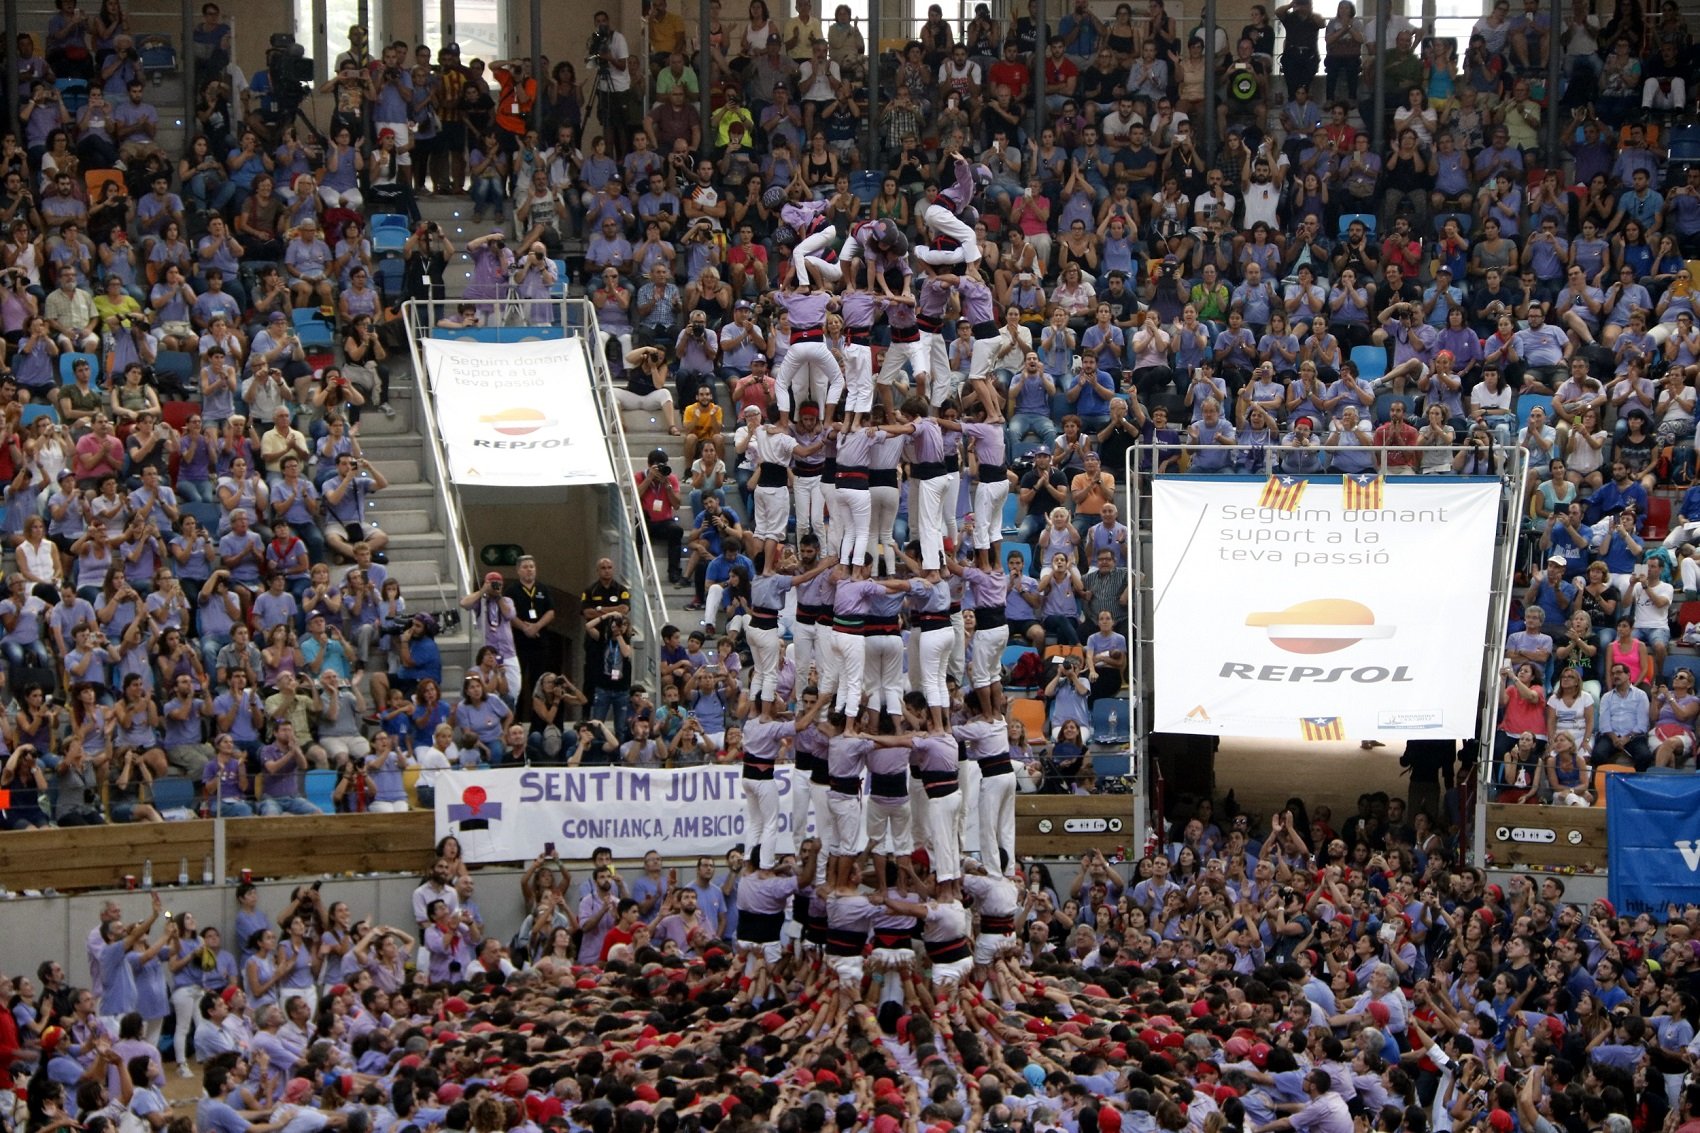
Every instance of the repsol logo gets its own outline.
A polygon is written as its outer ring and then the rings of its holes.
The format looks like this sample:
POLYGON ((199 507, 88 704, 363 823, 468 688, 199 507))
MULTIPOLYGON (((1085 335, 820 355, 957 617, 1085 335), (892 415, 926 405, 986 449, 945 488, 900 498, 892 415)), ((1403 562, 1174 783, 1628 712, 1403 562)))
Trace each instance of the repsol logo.
POLYGON ((552 449, 570 447, 572 442, 566 439, 554 438, 537 441, 495 441, 476 439, 472 442, 472 447, 502 450, 552 449))
POLYGON ((1223 678, 1270 682, 1305 683, 1334 683, 1345 681, 1362 684, 1383 683, 1412 683, 1415 679, 1410 677, 1406 666, 1391 668, 1372 666, 1359 668, 1268 665, 1256 665, 1248 663, 1225 662, 1218 675, 1223 678))

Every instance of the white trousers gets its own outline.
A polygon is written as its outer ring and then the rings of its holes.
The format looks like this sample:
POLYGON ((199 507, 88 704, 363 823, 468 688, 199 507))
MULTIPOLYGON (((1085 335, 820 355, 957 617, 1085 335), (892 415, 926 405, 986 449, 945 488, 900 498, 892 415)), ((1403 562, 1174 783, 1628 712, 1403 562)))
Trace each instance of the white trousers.
POLYGON ((991 375, 993 368, 992 360, 999 344, 999 337, 975 339, 970 358, 968 377, 972 379, 987 377, 991 375))
POLYGON ((902 713, 903 683, 903 638, 897 634, 875 634, 864 638, 864 668, 862 678, 867 703, 895 716, 902 713))
POLYGON ((830 249, 838 234, 834 226, 826 225, 819 230, 799 241, 793 249, 793 264, 798 280, 812 282, 808 273, 808 265, 812 260, 823 282, 836 282, 842 277, 842 269, 838 262, 829 262, 821 255, 830 249))
POLYGON ((1006 476, 1000 476, 992 482, 976 484, 974 494, 975 529, 973 533, 974 546, 978 549, 989 549, 994 543, 1002 540, 1003 509, 1009 494, 1009 484, 1006 476))
POLYGON ((888 577, 896 576, 896 549, 894 533, 899 504, 899 489, 895 487, 882 486, 870 488, 869 547, 879 547, 878 553, 884 563, 884 574, 888 577))
POLYGON ((772 486, 758 486, 753 489, 754 507, 753 527, 756 538, 780 542, 785 541, 787 524, 790 517, 791 492, 786 485, 772 486))
POLYGON ((190 1062, 193 1051, 190 1041, 192 1029, 196 1025, 199 1001, 204 991, 198 986, 174 988, 171 994, 171 1003, 175 1017, 174 1050, 177 1063, 182 1066, 190 1062))
POLYGON ((975 691, 998 683, 1001 679, 1001 657, 1009 638, 1009 626, 1005 625, 976 630, 972 646, 972 656, 970 660, 969 687, 975 691))
POLYGON ((1012 876, 1015 866, 1014 846, 1015 838, 1015 774, 1007 773, 981 777, 979 789, 979 808, 981 860, 988 871, 1000 871, 1012 876))
POLYGON ((960 685, 966 678, 968 674, 966 666, 966 634, 962 612, 958 610, 951 615, 953 643, 949 656, 949 675, 955 678, 960 685))
POLYGON ((928 798, 924 809, 925 821, 924 827, 931 867, 937 882, 956 880, 962 876, 959 826, 962 818, 964 794, 959 790, 941 797, 928 798))
POLYGON ((782 828, 780 817, 778 785, 775 780, 758 780, 745 778, 741 780, 745 802, 745 834, 749 859, 759 867, 771 865, 779 851, 782 828), (757 858, 757 846, 762 850, 761 859, 757 858))
POLYGON ((810 816, 812 810, 817 835, 821 834, 825 826, 827 785, 823 784, 817 785, 809 781, 805 776, 794 774, 792 778, 790 839, 786 852, 795 853, 808 833, 810 816))
POLYGON ((824 405, 833 382, 844 380, 842 369, 824 342, 817 340, 790 343, 776 374, 776 400, 780 411, 789 414, 793 405, 792 391, 796 390, 796 402, 811 400, 824 405))
POLYGON ((907 856, 914 851, 914 837, 908 800, 886 800, 870 796, 866 805, 867 832, 870 844, 877 853, 907 856))
POLYGON ((960 246, 953 249, 939 249, 923 245, 914 248, 917 258, 931 265, 977 262, 982 258, 976 235, 971 227, 965 223, 948 207, 936 203, 929 206, 923 213, 923 219, 929 233, 953 239, 960 246))
POLYGON ((902 375, 902 369, 905 362, 909 364, 912 373, 922 373, 928 369, 928 356, 924 354, 921 339, 904 342, 893 341, 888 347, 876 380, 878 384, 887 385, 896 383, 902 375))
POLYGON ((825 508, 825 518, 820 535, 820 540, 822 553, 830 553, 838 547, 836 539, 836 513, 838 506, 838 494, 835 481, 823 474, 820 486, 825 508))
POLYGON ((955 544, 960 544, 959 533, 959 513, 961 509, 962 483, 962 474, 958 471, 946 473, 946 484, 941 517, 946 537, 955 544))
POLYGON ((839 541, 839 556, 841 561, 852 566, 862 565, 867 561, 871 508, 870 491, 862 489, 840 489, 835 496, 840 509, 834 523, 834 533, 839 541))
POLYGON ((793 511, 796 521, 795 532, 799 540, 806 534, 813 533, 824 541, 826 534, 826 500, 822 485, 822 476, 793 476, 793 511))
POLYGON ((920 369, 926 373, 929 405, 936 409, 949 399, 957 385, 956 375, 949 365, 947 344, 942 334, 924 331, 920 335, 920 369))
POLYGON ((831 646, 837 660, 837 670, 835 676, 834 704, 849 717, 860 714, 863 699, 865 654, 863 638, 859 635, 833 631, 830 636, 831 646))
POLYGON ((875 379, 872 364, 872 352, 869 346, 848 342, 842 349, 846 370, 845 375, 847 394, 846 409, 852 413, 866 413, 872 409, 875 379))
POLYGON ((914 635, 919 638, 919 661, 920 691, 925 695, 928 708, 949 708, 949 698, 947 686, 948 662, 950 652, 954 646, 955 636, 953 629, 948 627, 930 629, 914 635))
POLYGON ((745 638, 750 648, 754 670, 750 690, 758 701, 777 699, 778 676, 780 667, 781 639, 779 630, 751 626, 746 630, 745 638))
POLYGON ((950 476, 936 476, 926 480, 912 480, 911 511, 910 517, 912 525, 917 526, 923 569, 936 570, 942 566, 945 533, 944 513, 947 506, 950 476))
POLYGON ((818 643, 818 634, 825 631, 815 625, 797 621, 793 623, 791 648, 799 689, 808 683, 807 676, 810 667, 820 661, 821 655, 818 643))
POLYGON ((960 808, 957 826, 959 845, 963 852, 980 853, 981 824, 979 807, 981 775, 979 764, 973 759, 962 759, 959 765, 959 785, 963 804, 960 808))

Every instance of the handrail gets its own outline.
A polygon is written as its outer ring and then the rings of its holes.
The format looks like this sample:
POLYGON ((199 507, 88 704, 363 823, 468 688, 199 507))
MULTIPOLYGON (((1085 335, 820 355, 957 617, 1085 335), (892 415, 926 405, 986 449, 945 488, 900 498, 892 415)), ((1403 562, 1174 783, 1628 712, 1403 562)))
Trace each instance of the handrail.
MULTIPOLYGON (((423 416, 421 431, 429 460, 431 477, 438 487, 447 539, 458 576, 459 590, 456 597, 477 590, 466 522, 461 510, 458 493, 451 490, 452 481, 430 387, 430 378, 419 346, 432 324, 429 311, 439 301, 409 300, 402 305, 409 333, 408 339, 413 365, 416 398, 423 416)), ((449 301, 440 301, 445 310, 452 310, 449 301)))
MULTIPOLYGON (((646 526, 641 522, 642 508, 632 471, 632 459, 603 346, 602 333, 593 307, 587 300, 558 296, 551 303, 556 306, 555 323, 567 338, 581 338, 604 426, 603 437, 615 475, 612 491, 617 526, 626 534, 614 540, 617 571, 642 600, 634 602, 633 624, 640 630, 646 670, 652 679, 659 678, 660 634, 666 607, 658 566, 646 526)), ((458 494, 448 489, 452 483, 419 343, 430 336, 437 317, 455 312, 460 299, 439 300, 410 300, 404 305, 419 394, 424 406, 433 476, 446 497, 446 533, 453 544, 465 594, 476 588, 469 537, 458 494)), ((518 339, 530 328, 516 324, 505 328, 518 339)), ((523 300, 526 308, 541 307, 545 300, 523 300)), ((505 312, 514 301, 506 300, 498 305, 505 312)))
POLYGON ((622 575, 634 581, 643 594, 644 638, 650 650, 648 670, 659 690, 660 658, 660 630, 667 606, 661 589, 662 577, 646 524, 642 522, 643 512, 621 410, 614 394, 615 388, 603 345, 603 339, 593 303, 582 299, 563 299, 563 327, 582 329, 593 378, 593 385, 604 419, 604 433, 616 471, 616 494, 631 539, 619 542, 626 563, 622 575))

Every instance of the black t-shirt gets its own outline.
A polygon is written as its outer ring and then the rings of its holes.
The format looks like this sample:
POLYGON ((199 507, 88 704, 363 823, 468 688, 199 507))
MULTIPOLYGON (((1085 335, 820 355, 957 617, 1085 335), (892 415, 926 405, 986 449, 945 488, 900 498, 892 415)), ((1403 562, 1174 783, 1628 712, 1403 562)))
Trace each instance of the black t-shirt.
POLYGON ((605 585, 598 581, 593 584, 582 592, 580 602, 584 613, 589 614, 610 607, 630 605, 631 599, 629 589, 616 579, 612 582, 605 585))
POLYGON ((1314 57, 1318 55, 1317 38, 1319 27, 1314 13, 1300 13, 1293 11, 1279 17, 1286 32, 1283 56, 1307 56, 1314 57))
POLYGON ((505 583, 503 596, 513 601, 517 620, 534 624, 554 609, 546 587, 540 584, 529 592, 518 579, 510 579, 505 583))
POLYGON ((1113 69, 1107 73, 1102 72, 1096 67, 1092 67, 1081 74, 1078 86, 1080 100, 1100 103, 1112 101, 1116 94, 1116 89, 1126 75, 1113 69))
POLYGON ((1123 418, 1124 427, 1112 430, 1106 439, 1100 440, 1097 447, 1104 467, 1120 477, 1125 469, 1127 453, 1139 439, 1138 430, 1133 427, 1132 418, 1123 418))
POLYGON ((1129 315, 1138 311, 1138 300, 1134 292, 1124 286, 1120 295, 1107 288, 1099 294, 1098 301, 1107 304, 1111 308, 1113 320, 1120 325, 1129 315))
MULTIPOLYGON (((1066 505, 1069 478, 1061 471, 1053 467, 1047 475, 1049 484, 1064 491, 1064 501, 1060 501, 1043 492, 1036 491, 1027 509, 1026 515, 1044 518, 1054 507, 1066 505)), ((1019 485, 1020 489, 1037 489, 1041 481, 1041 473, 1036 469, 1027 473, 1022 477, 1019 485)))

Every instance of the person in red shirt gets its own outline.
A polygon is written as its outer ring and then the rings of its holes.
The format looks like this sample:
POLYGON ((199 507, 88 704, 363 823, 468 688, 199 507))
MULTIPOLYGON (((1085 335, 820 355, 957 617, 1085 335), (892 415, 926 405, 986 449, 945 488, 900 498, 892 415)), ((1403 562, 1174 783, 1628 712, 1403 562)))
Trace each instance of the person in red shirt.
POLYGON ((1019 103, 1026 101, 1030 76, 1030 68, 1020 54, 1019 46, 1012 40, 1007 40, 1004 46, 1003 58, 990 66, 988 78, 991 86, 1001 85, 1009 89, 1012 101, 1019 103))
POLYGON ((643 512, 643 518, 651 543, 657 550, 657 554, 664 554, 670 585, 680 581, 680 556, 683 533, 675 514, 682 501, 682 483, 669 464, 669 455, 665 449, 657 448, 649 453, 645 472, 634 476, 643 512))
POLYGON ((1381 450, 1383 474, 1415 474, 1421 454, 1409 448, 1387 447, 1392 446, 1415 446, 1418 442, 1418 431, 1407 419, 1404 402, 1395 400, 1389 406, 1389 420, 1374 431, 1374 442, 1381 450))
POLYGON ((1411 231, 1409 219, 1401 214, 1395 221, 1393 230, 1382 243, 1383 264, 1397 264, 1407 278, 1418 278, 1418 270, 1423 258, 1421 240, 1411 231))
POLYGON ((620 900, 616 906, 617 924, 608 930, 599 958, 599 963, 606 963, 611 949, 617 945, 633 943, 636 931, 641 926, 648 932, 648 926, 641 925, 639 908, 636 900, 628 897, 620 900))

